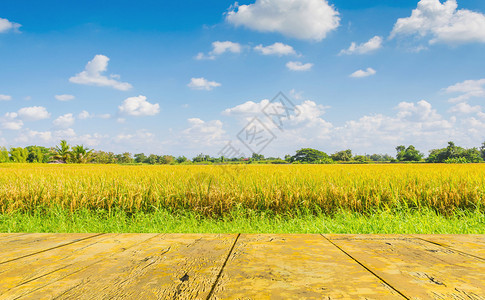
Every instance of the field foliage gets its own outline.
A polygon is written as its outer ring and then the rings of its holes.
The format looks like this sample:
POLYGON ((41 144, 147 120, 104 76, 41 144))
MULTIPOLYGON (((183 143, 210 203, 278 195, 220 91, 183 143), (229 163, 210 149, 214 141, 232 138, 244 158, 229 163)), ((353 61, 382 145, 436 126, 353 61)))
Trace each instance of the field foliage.
POLYGON ((435 164, 341 165, 252 165, 170 166, 75 165, 17 164, 0 164, 0 209, 2 213, 27 212, 56 208, 72 211, 89 210, 122 211, 126 213, 147 213, 161 210, 194 212, 205 216, 218 217, 240 210, 268 212, 290 216, 303 213, 320 214, 331 214, 341 211, 366 214, 378 211, 384 211, 431 209, 442 215, 450 215, 456 210, 482 211, 485 192, 485 164, 469 164, 465 165, 435 164))

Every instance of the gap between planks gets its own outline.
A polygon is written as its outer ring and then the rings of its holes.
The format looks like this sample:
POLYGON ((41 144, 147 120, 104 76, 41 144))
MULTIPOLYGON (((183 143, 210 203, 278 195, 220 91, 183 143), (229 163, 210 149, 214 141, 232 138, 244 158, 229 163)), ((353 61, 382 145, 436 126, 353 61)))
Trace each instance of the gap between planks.
POLYGON ((323 238, 329 242, 334 246, 341 251, 350 258, 369 272, 376 277, 381 281, 392 289, 405 299, 410 300, 410 298, 405 295, 400 291, 385 280, 374 272, 369 268, 362 263, 360 262, 347 252, 337 245, 332 241, 322 234, 320 234, 323 238))
POLYGON ((76 243, 82 241, 96 237, 106 234, 104 233, 97 233, 99 234, 94 234, 90 236, 82 238, 63 244, 52 247, 42 250, 32 253, 28 254, 18 257, 8 260, 1 262, 0 263, 1 264, 3 264, 18 260, 24 258, 32 256, 38 254, 42 253, 55 249, 59 248, 76 243))

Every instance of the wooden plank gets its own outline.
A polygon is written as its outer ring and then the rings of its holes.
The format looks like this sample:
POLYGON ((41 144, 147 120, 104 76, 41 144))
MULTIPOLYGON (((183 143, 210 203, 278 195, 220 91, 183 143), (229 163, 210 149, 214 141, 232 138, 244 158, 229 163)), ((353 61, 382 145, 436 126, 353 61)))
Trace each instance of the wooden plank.
POLYGON ((442 246, 450 248, 485 260, 485 235, 473 235, 469 234, 457 235, 434 235, 412 235, 414 236, 432 243, 438 244, 442 246))
POLYGON ((332 242, 360 263, 410 299, 484 299, 485 293, 485 262, 461 253, 417 239, 412 238, 389 236, 352 236, 324 235, 332 242))
POLYGON ((99 235, 100 234, 87 233, 77 234, 61 234, 39 233, 33 234, 21 235, 16 235, 12 238, 5 240, 0 243, 0 264, 22 257, 30 255, 50 249, 66 245, 99 235))
POLYGON ((230 257, 212 294, 212 299, 293 299, 297 298, 318 299, 349 299, 353 298, 388 299, 403 299, 401 296, 364 268, 351 259, 320 235, 306 234, 296 235, 257 234, 259 235, 241 235, 230 257))
MULTIPOLYGON (((33 298, 45 296, 62 299, 185 299, 206 298, 235 240, 236 235, 227 235, 170 234, 156 237, 79 271, 67 268, 58 273, 55 281, 23 295, 33 298), (63 277, 58 275, 62 273, 63 277)), ((39 287, 39 282, 35 281, 29 283, 33 287, 39 287)), ((12 299, 19 294, 9 295, 12 299)))
POLYGON ((156 234, 106 234, 83 240, 75 243, 6 263, 0 265, 0 295, 18 295, 23 293, 27 293, 35 288, 55 281, 59 278, 63 276, 63 270, 67 269, 71 272, 83 269, 92 264, 112 254, 126 250, 126 248, 144 241, 152 237, 156 236, 156 234), (32 281, 36 282, 31 285, 26 284, 32 281), (9 293, 11 289, 16 289, 9 293))
POLYGON ((5 241, 10 239, 14 239, 24 235, 33 234, 31 233, 0 233, 0 242, 5 241))

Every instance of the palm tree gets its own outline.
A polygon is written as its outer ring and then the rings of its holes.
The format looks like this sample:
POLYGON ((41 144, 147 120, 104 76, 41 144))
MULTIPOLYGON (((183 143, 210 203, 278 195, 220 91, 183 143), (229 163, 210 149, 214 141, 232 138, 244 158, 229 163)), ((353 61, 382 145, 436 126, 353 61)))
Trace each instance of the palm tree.
POLYGON ((92 154, 93 150, 83 146, 84 145, 78 145, 74 147, 73 148, 70 154, 71 156, 71 160, 75 163, 86 163, 90 161, 92 157, 92 154))
POLYGON ((64 162, 68 162, 71 156, 70 148, 71 148, 69 144, 68 144, 66 140, 61 140, 60 144, 53 149, 52 158, 58 160, 60 160, 64 162))

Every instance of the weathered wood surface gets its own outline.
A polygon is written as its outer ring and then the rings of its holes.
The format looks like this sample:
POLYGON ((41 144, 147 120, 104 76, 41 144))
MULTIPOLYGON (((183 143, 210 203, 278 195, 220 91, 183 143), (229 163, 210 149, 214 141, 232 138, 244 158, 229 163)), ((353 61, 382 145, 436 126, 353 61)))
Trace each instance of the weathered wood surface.
POLYGON ((345 236, 337 235, 325 235, 326 238, 381 279, 385 281, 409 299, 485 299, 485 261, 466 255, 460 252, 418 239, 404 236, 391 237, 380 235, 363 237, 352 235, 345 236))
POLYGON ((0 299, 253 299, 485 299, 485 236, 477 235, 335 235, 227 234, 223 235, 209 234, 0 234, 0 299))

